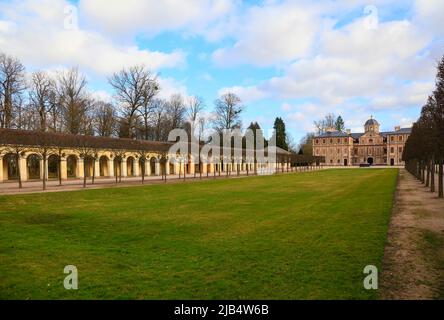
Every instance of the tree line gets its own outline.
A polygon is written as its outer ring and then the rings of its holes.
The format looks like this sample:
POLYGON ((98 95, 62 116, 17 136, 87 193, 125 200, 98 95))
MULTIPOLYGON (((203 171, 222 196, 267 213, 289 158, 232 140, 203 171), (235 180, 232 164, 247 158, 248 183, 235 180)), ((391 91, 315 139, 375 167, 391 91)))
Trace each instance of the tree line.
POLYGON ((406 143, 403 154, 403 158, 406 163, 406 168, 431 190, 431 192, 435 192, 436 187, 435 182, 436 171, 438 171, 438 197, 444 198, 443 174, 444 158, 444 55, 437 67, 436 86, 434 91, 429 96, 426 103, 422 108, 420 117, 414 124, 412 128, 412 132, 406 143))
MULTIPOLYGON (((108 78, 108 82, 113 91, 113 101, 108 101, 95 97, 89 89, 87 80, 77 67, 54 73, 39 70, 28 74, 20 59, 0 52, 0 128, 31 130, 46 132, 60 132, 78 135, 127 138, 160 141, 167 141, 169 132, 173 129, 181 128, 186 130, 189 136, 193 135, 201 141, 205 141, 206 133, 210 131, 221 133, 225 130, 241 129, 242 125, 241 116, 245 108, 239 96, 230 92, 223 94, 214 101, 214 111, 205 113, 206 103, 200 96, 185 97, 180 94, 173 94, 167 99, 159 98, 161 88, 157 75, 141 65, 124 68, 108 78)), ((285 124, 281 118, 277 118, 274 126, 278 146, 285 149, 292 145, 291 138, 285 131, 285 124)), ((251 123, 249 127, 260 131, 258 123, 251 123)))

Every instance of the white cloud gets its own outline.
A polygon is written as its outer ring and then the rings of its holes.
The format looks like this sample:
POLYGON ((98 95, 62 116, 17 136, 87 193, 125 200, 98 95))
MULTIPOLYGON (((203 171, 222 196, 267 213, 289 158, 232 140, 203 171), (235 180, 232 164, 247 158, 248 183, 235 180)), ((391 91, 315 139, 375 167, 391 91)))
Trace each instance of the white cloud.
POLYGON ((198 32, 204 29, 208 24, 229 12, 235 4, 230 0, 189 0, 185 1, 167 0, 132 0, 120 1, 98 0, 80 0, 79 8, 82 15, 84 15, 87 21, 104 29, 105 31, 114 33, 141 32, 150 35, 155 35, 161 32, 187 29, 191 32, 198 32))
POLYGON ((97 32, 88 30, 68 30, 64 28, 64 9, 69 3, 62 0, 52 0, 38 1, 34 0, 16 1, 1 4, 0 8, 3 18, 1 26, 9 26, 0 28, 0 45, 3 50, 18 57, 28 64, 50 67, 56 65, 77 65, 101 74, 109 74, 129 65, 142 64, 155 70, 165 67, 174 67, 182 65, 185 59, 184 53, 179 50, 171 53, 166 53, 141 49, 134 45, 117 44, 110 39, 97 32))
POLYGON ((305 57, 310 53, 320 21, 314 10, 307 6, 299 5, 292 1, 288 1, 283 3, 275 3, 268 1, 264 5, 251 7, 247 12, 236 20, 229 22, 237 27, 227 29, 236 40, 233 46, 218 49, 213 54, 213 59, 217 65, 227 66, 246 63, 259 66, 265 66, 288 62, 298 58, 305 57))
POLYGON ((253 86, 249 87, 236 86, 232 87, 229 87, 220 89, 218 94, 221 95, 229 92, 238 95, 244 103, 248 103, 256 101, 262 99, 266 98, 266 93, 253 86))

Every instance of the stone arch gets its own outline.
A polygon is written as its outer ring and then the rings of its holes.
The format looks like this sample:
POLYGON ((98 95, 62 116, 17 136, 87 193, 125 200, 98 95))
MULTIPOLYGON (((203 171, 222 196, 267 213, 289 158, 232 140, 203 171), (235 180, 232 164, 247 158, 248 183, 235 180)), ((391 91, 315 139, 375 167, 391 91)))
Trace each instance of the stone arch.
POLYGON ((122 167, 123 158, 120 156, 115 156, 113 161, 114 169, 114 173, 115 177, 120 177, 122 173, 121 171, 122 167))
POLYGON ((88 178, 93 176, 95 161, 93 157, 91 156, 85 156, 84 159, 84 168, 85 176, 88 178))
POLYGON ((27 174, 28 180, 37 180, 41 178, 41 161, 40 163, 41 158, 38 154, 32 153, 34 154, 31 154, 27 157, 26 162, 27 174))
POLYGON ((100 177, 106 177, 110 176, 109 163, 109 159, 106 155, 102 155, 99 159, 99 173, 100 177))
POLYGON ((3 162, 3 174, 4 180, 17 180, 18 178, 18 163, 16 155, 12 153, 9 153, 4 156, 2 160, 3 162))
POLYGON ((160 175, 166 175, 166 171, 167 167, 166 168, 167 163, 167 159, 164 157, 163 157, 159 160, 160 164, 160 175))
POLYGON ((75 155, 69 155, 67 158, 66 162, 67 170, 67 177, 70 178, 74 178, 78 177, 78 167, 77 163, 78 161, 78 157, 75 155))
POLYGON ((157 158, 153 157, 151 157, 150 160, 149 164, 150 166, 150 171, 151 175, 155 175, 156 173, 156 168, 157 158))
POLYGON ((127 169, 127 176, 130 177, 134 176, 134 165, 135 161, 133 156, 129 156, 126 161, 127 169))
POLYGON ((60 173, 59 167, 60 163, 59 160, 59 156, 55 154, 53 154, 48 157, 48 179, 55 179, 59 178, 59 171, 60 173))

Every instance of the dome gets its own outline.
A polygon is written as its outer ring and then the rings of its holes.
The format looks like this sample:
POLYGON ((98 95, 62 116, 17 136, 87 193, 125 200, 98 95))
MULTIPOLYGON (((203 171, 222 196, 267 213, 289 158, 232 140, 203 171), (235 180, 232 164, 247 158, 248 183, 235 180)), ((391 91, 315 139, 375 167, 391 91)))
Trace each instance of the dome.
POLYGON ((372 118, 368 120, 367 120, 365 124, 365 126, 378 125, 379 127, 379 125, 378 121, 372 118))

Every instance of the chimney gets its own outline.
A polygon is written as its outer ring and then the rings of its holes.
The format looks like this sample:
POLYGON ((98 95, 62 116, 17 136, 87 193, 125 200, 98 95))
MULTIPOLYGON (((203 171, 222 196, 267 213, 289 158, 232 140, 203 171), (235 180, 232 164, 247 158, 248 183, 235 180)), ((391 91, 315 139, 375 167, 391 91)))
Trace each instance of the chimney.
POLYGON ((401 128, 400 126, 395 126, 395 131, 399 131, 401 128))
POLYGON ((351 129, 346 129, 346 132, 349 136, 351 133, 351 129))

